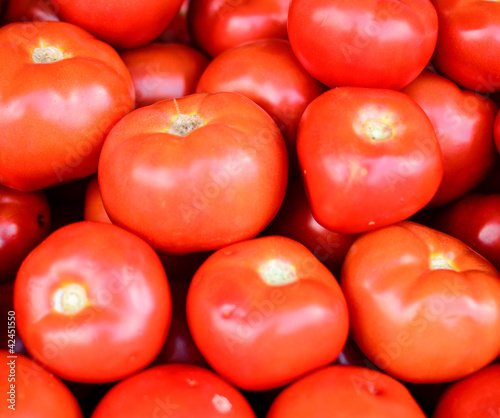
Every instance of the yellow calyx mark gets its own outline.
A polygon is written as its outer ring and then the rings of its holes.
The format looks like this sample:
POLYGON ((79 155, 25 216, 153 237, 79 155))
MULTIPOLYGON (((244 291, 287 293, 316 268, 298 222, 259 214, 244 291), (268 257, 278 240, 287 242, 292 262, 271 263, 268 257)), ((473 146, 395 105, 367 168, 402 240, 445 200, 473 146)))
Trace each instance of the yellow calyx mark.
POLYGON ((388 109, 386 105, 378 103, 373 104, 369 104, 362 107, 358 110, 352 124, 353 129, 358 136, 365 138, 369 141, 374 143, 378 143, 393 140, 396 136, 396 132, 401 133, 404 129, 404 124, 401 123, 397 114, 388 109))
POLYGON ((181 113, 178 105, 176 99, 174 99, 174 103, 177 110, 177 114, 172 119, 172 123, 168 128, 166 132, 178 136, 185 136, 196 129, 201 127, 205 125, 205 121, 201 116, 195 113, 189 115, 181 113))
POLYGON ((77 283, 72 283, 56 290, 53 296, 53 307, 55 311, 67 315, 76 315, 88 306, 89 306, 89 301, 86 290, 83 286, 77 283))
POLYGON ((430 263, 430 267, 432 270, 436 270, 440 269, 458 271, 453 265, 451 261, 439 255, 432 255, 431 258, 430 263))
POLYGON ((381 141, 385 141, 393 138, 394 134, 394 130, 391 124, 383 121, 377 120, 370 120, 365 122, 363 126, 363 133, 371 140, 377 142, 381 141))
POLYGON ((259 269, 259 273, 262 279, 265 282, 270 285, 275 286, 285 285, 294 282, 298 279, 295 267, 291 264, 285 261, 278 259, 272 259, 262 265, 259 269))

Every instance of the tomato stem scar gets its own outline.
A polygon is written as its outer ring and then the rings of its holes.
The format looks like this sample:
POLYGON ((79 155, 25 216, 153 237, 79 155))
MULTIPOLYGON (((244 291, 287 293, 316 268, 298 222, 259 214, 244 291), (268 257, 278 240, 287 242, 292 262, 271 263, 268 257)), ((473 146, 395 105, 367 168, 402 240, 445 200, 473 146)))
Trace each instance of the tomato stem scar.
POLYGON ((259 273, 262 279, 268 284, 274 286, 285 285, 293 282, 298 280, 295 267, 289 263, 285 261, 278 259, 272 259, 262 265, 259 269, 259 273))
POLYGON ((394 134, 393 128, 391 125, 381 121, 375 120, 368 120, 363 126, 363 132, 373 141, 385 141, 392 138, 394 134))
POLYGON ((55 47, 49 46, 45 47, 41 41, 41 46, 34 49, 32 53, 32 59, 36 64, 43 63, 51 63, 65 59, 62 51, 55 47))
POLYGON ((205 125, 205 122, 201 116, 197 114, 193 114, 189 115, 181 113, 176 99, 174 98, 174 103, 178 113, 173 120, 172 123, 167 130, 167 133, 172 134, 178 136, 185 136, 196 129, 200 127, 205 125))
POLYGON ((89 302, 86 290, 82 285, 76 283, 72 283, 56 290, 53 297, 53 306, 56 311, 68 315, 74 315, 80 312, 88 306, 89 302))

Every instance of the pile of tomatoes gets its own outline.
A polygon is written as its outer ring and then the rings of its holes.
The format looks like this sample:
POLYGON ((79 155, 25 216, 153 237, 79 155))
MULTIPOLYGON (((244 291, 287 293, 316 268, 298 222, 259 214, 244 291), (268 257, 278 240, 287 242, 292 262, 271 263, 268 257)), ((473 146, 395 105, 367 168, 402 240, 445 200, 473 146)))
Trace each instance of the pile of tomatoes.
POLYGON ((0 417, 128 418, 221 417, 311 418, 322 417, 500 417, 500 98, 500 3, 488 0, 3 0, 0 33, 0 316, 1 330, 0 417))

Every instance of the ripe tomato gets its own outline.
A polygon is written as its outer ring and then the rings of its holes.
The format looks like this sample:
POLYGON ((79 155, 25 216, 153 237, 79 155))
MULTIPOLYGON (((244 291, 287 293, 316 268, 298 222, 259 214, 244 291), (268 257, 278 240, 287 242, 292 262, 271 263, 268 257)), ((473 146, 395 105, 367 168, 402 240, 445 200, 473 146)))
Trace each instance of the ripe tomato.
POLYGON ((145 46, 121 53, 121 57, 129 70, 133 81, 136 93, 136 107, 149 105, 161 100, 177 98, 194 93, 198 80, 209 61, 202 53, 189 46, 177 43, 162 44, 158 43, 152 43, 145 46))
POLYGON ((99 188, 98 180, 97 175, 91 177, 88 183, 85 196, 84 211, 84 220, 91 221, 95 221, 111 223, 111 222, 105 210, 99 188))
POLYGON ((317 368, 333 362, 344 346, 348 331, 348 316, 344 298, 335 277, 304 246, 288 238, 277 236, 268 236, 242 242, 227 246, 211 255, 195 273, 188 292, 186 307, 188 323, 194 340, 204 357, 214 370, 240 388, 255 391, 280 387, 317 368))
POLYGON ((197 92, 206 92, 229 91, 240 93, 250 98, 270 114, 280 129, 287 145, 291 169, 295 169, 297 165, 296 156, 296 139, 297 129, 301 115, 307 106, 312 100, 325 91, 324 87, 305 71, 292 52, 288 41, 279 39, 266 39, 252 42, 226 50, 213 59, 200 77, 197 87, 197 92))
POLYGON ((4 23, 35 21, 56 21, 60 19, 57 16, 57 11, 51 0, 8 0, 6 7, 5 14, 3 18, 4 23))
POLYGON ((105 137, 110 128, 134 106, 134 92, 130 74, 117 53, 108 45, 98 40, 82 29, 65 22, 35 22, 31 23, 13 23, 0 28, 0 58, 5 63, 0 73, 0 150, 0 184, 23 191, 39 190, 55 184, 90 175, 97 170, 98 157, 105 137))
POLYGON ((191 0, 188 11, 188 25, 190 29, 195 43, 210 56, 214 57, 229 48, 256 40, 272 38, 287 39, 287 19, 290 0, 191 0))
POLYGON ((15 279, 17 271, 23 260, 33 248, 37 245, 49 234, 51 225, 51 212, 49 203, 44 192, 21 192, 0 185, 0 284, 15 279))
POLYGON ((108 136, 102 151, 99 166, 99 184, 106 211, 113 222, 141 236, 160 252, 176 254, 218 249, 230 243, 254 237, 263 230, 276 214, 284 198, 288 172, 286 148, 280 131, 269 115, 251 100, 236 93, 225 92, 212 94, 202 93, 190 95, 176 101, 168 100, 135 110, 117 123, 108 136))
POLYGON ((436 11, 429 0, 292 0, 288 17, 288 33, 291 46, 300 62, 309 73, 328 86, 352 86, 400 89, 416 78, 430 60, 437 40, 438 24, 436 11))
POLYGON ((159 42, 170 43, 174 43, 176 42, 192 46, 194 46, 194 42, 188 27, 187 20, 187 16, 190 0, 183 0, 180 8, 177 14, 170 23, 165 30, 156 41, 159 42))
POLYGON ((443 179, 436 193, 430 203, 431 206, 437 206, 453 201, 469 192, 483 180, 492 169, 498 158, 498 154, 495 146, 493 128, 498 108, 492 100, 478 94, 461 89, 449 80, 428 70, 424 70, 414 81, 401 90, 420 105, 432 122, 443 155, 444 165, 444 172, 443 179))
POLYGON ((336 365, 320 369, 296 381, 282 391, 271 406, 266 418, 296 418, 351 417, 388 418, 392 417, 425 418, 425 415, 405 387, 401 383, 389 376, 377 371, 361 367, 336 365))
POLYGON ((340 277, 341 265, 350 246, 359 234, 344 234, 331 231, 323 227, 314 219, 301 182, 299 178, 294 178, 289 181, 285 198, 283 204, 275 218, 264 232, 267 235, 282 235, 297 241, 307 247, 336 277, 340 277))
POLYGON ((15 354, 13 359, 12 354, 5 350, 0 350, 0 374, 2 378, 0 382, 0 390, 4 397, 2 404, 2 417, 14 416, 18 418, 83 418, 83 415, 75 397, 59 378, 43 368, 30 358, 20 354, 15 354))
POLYGON ((444 393, 440 399, 432 417, 435 418, 482 418, 487 417, 494 418, 499 416, 500 412, 500 364, 493 364, 451 385, 444 393))
POLYGON ((500 353, 500 274, 489 262, 460 241, 446 234, 412 222, 404 222, 364 234, 354 242, 348 252, 342 269, 341 284, 348 304, 351 321, 351 334, 361 349, 374 364, 384 371, 401 380, 418 383, 431 383, 449 381, 461 378, 478 370, 493 361, 500 353))
POLYGON ((160 260, 151 247, 138 237, 114 225, 90 221, 71 224, 54 232, 28 255, 21 267, 16 278, 14 292, 14 305, 19 333, 31 355, 61 377, 68 380, 87 382, 105 382, 118 380, 147 366, 158 354, 165 341, 171 318, 171 302, 168 282, 160 260))
POLYGON ((446 206, 439 212, 434 221, 433 226, 438 229, 454 237, 459 239, 493 263, 497 269, 500 269, 500 194, 485 195, 477 193, 471 193, 450 205, 446 206))
POLYGON ((439 24, 439 32, 436 46, 432 61, 438 72, 465 88, 474 91, 486 93, 492 93, 500 90, 500 64, 498 60, 500 45, 498 38, 500 15, 500 4, 495 1, 469 0, 431 0, 438 14, 439 24))
POLYGON ((414 214, 427 205, 437 190, 443 175, 442 155, 430 120, 414 101, 402 93, 390 90, 353 87, 339 87, 323 94, 310 103, 301 118, 297 138, 297 152, 306 191, 313 215, 319 224, 330 230, 343 233, 357 233, 377 228, 403 220, 414 214))
POLYGON ((63 20, 74 24, 88 31, 100 39, 119 49, 131 49, 146 45, 161 35, 177 14, 183 0, 81 0, 76 2, 65 0, 51 0, 57 9, 58 16, 63 20))
POLYGON ((120 382, 107 393, 98 405, 90 418, 103 418, 118 417, 122 418, 163 417, 174 418, 195 417, 218 418, 222 416, 240 418, 256 418, 250 406, 241 393, 226 381, 211 371, 197 366, 178 364, 171 364, 150 368, 120 382))

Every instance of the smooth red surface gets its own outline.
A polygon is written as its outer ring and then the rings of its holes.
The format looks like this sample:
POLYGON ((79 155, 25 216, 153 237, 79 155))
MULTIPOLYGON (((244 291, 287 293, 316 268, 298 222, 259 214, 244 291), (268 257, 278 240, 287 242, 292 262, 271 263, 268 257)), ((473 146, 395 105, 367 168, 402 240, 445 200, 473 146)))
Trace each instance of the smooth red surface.
POLYGON ((309 73, 330 87, 351 86, 400 89, 417 77, 427 64, 431 57, 436 43, 438 21, 436 11, 429 0, 292 0, 288 17, 288 33, 291 45, 298 59, 309 73))
POLYGON ((22 262, 29 252, 47 236, 51 227, 51 208, 44 192, 21 192, 0 185, 0 284, 14 279, 18 269, 22 262))
POLYGON ((347 338, 349 320, 344 297, 334 276, 304 246, 288 238, 277 236, 269 236, 241 242, 221 249, 208 258, 197 271, 189 288, 186 307, 188 323, 194 340, 204 357, 213 369, 238 387, 253 391, 270 389, 280 387, 317 368, 333 362, 342 349, 347 338))
POLYGON ((157 417, 181 418, 188 417, 201 417, 212 418, 221 417, 256 418, 250 406, 241 393, 226 381, 214 373, 204 368, 190 365, 172 364, 153 367, 120 382, 109 391, 98 405, 91 418, 100 418, 119 417, 124 418, 157 417))
POLYGON ((147 366, 158 354, 166 339, 171 317, 171 299, 167 279, 159 258, 149 245, 136 236, 114 225, 87 221, 72 224, 55 231, 26 258, 16 278, 14 292, 14 307, 19 333, 31 355, 61 377, 68 380, 91 383, 116 381, 147 366), (62 303, 58 294, 70 285, 83 287, 87 296, 87 301, 79 312, 64 312, 61 308, 62 303))
POLYGON ((497 331, 500 326, 500 274, 490 263, 459 240, 436 230, 412 222, 404 222, 364 234, 351 246, 344 263, 341 276, 341 285, 348 304, 351 322, 351 335, 361 349, 374 364, 387 373, 401 380, 416 383, 433 383, 450 381, 465 377, 492 362, 500 353, 500 335, 497 331))
POLYGON ((495 103, 486 97, 460 88, 451 81, 428 70, 424 70, 417 79, 401 90, 420 105, 432 122, 443 155, 444 165, 444 172, 443 179, 435 195, 431 201, 429 206, 437 206, 445 204, 457 199, 469 192, 483 180, 493 168, 498 158, 498 153, 495 146, 493 128, 498 109, 495 103))
POLYGON ((99 155, 105 136, 114 124, 134 107, 135 96, 132 81, 126 67, 115 50, 75 25, 62 22, 32 22, 26 23, 13 23, 0 28, 0 59, 4 64, 0 81, 0 147, 2 151, 0 169, 0 184, 23 191, 32 191, 91 175, 96 172, 99 155), (35 63, 31 51, 42 46, 56 48, 64 55, 64 59, 48 63, 35 63))
POLYGON ((281 392, 271 406, 266 418, 301 418, 305 417, 316 418, 330 417, 347 418, 390 418, 395 417, 422 418, 426 416, 407 390, 401 383, 389 376, 380 372, 360 367, 335 365, 321 369, 296 381, 281 392))
POLYGON ((328 229, 342 233, 357 233, 382 227, 405 219, 413 215, 427 205, 437 191, 443 175, 443 164, 441 151, 431 122, 418 104, 403 93, 390 90, 353 87, 340 87, 328 91, 312 101, 301 117, 297 138, 297 151, 303 181, 313 215, 319 224, 328 229))
POLYGON ((145 239, 159 252, 173 254, 215 250, 231 243, 254 237, 263 230, 276 214, 284 198, 288 173, 288 163, 285 143, 277 126, 265 111, 245 96, 235 93, 224 92, 211 94, 200 93, 187 96, 176 101, 164 101, 135 110, 115 125, 105 142, 99 164, 99 184, 105 208, 111 220, 145 239), (198 115, 203 125, 184 136, 167 133, 172 124, 179 116, 178 112, 185 115, 198 115))
POLYGON ((197 83, 209 61, 207 57, 197 50, 187 45, 176 43, 152 43, 145 46, 121 53, 121 57, 126 65, 131 75, 136 93, 136 108, 149 105, 161 100, 180 98, 195 92, 197 83))

